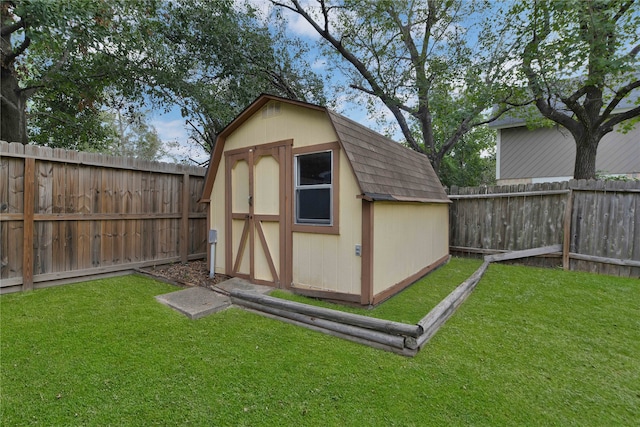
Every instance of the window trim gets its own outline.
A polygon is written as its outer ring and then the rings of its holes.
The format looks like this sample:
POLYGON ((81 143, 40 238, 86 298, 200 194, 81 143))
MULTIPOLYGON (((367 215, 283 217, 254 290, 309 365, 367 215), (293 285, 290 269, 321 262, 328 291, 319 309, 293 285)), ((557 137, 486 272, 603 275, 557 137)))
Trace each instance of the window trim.
POLYGON ((338 142, 334 142, 304 147, 293 148, 291 160, 291 202, 290 206, 291 212, 291 226, 293 232, 315 233, 322 234, 339 234, 339 180, 340 146, 338 142), (299 187, 297 184, 297 161, 296 157, 300 155, 311 154, 322 152, 331 152, 332 162, 332 168, 331 172, 332 178, 330 197, 331 202, 330 211, 331 222, 328 224, 296 222, 297 191, 299 187))
POLYGON ((324 150, 311 153, 294 154, 294 186, 295 198, 294 223, 300 225, 332 226, 333 222, 333 213, 331 208, 333 205, 333 172, 334 152, 331 150, 324 150), (331 181, 327 184, 300 184, 300 158, 306 156, 318 154, 326 154, 329 153, 329 167, 331 175, 331 181), (329 220, 321 219, 301 218, 299 213, 300 209, 300 192, 314 190, 326 190, 329 189, 329 220))

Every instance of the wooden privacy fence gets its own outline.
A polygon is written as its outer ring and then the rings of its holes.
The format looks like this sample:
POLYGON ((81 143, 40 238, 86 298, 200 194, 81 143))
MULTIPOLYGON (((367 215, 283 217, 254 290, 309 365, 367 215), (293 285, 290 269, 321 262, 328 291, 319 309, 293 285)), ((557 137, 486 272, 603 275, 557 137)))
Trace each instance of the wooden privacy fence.
POLYGON ((569 182, 468 188, 451 187, 450 194, 453 203, 450 210, 450 246, 453 253, 488 254, 559 245, 559 251, 533 263, 545 265, 563 265, 565 269, 587 271, 629 277, 640 277, 640 182, 600 181, 573 180, 569 182))
POLYGON ((207 241, 206 206, 198 203, 204 183, 205 169, 191 166, 169 164, 5 142, 0 143, 0 293, 32 289, 92 275, 118 272, 146 266, 206 257, 207 241))

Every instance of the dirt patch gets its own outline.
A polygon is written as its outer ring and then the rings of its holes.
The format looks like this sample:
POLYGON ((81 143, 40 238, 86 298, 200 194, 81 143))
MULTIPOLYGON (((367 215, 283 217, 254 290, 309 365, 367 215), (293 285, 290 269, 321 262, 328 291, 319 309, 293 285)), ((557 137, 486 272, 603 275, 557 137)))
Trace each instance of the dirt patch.
POLYGON ((209 267, 205 261, 199 260, 197 261, 191 261, 185 264, 179 263, 164 265, 141 269, 145 272, 155 276, 161 277, 185 286, 198 286, 212 288, 213 286, 230 278, 231 277, 221 274, 215 274, 214 278, 209 278, 209 267))

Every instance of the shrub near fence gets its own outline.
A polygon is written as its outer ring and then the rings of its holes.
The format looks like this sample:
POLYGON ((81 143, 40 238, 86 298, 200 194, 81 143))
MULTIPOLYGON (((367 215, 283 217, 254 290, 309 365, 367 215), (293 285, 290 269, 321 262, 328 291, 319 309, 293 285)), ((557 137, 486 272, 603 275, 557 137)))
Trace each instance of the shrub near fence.
POLYGON ((486 254, 528 249, 545 246, 558 245, 558 252, 535 260, 530 260, 528 264, 554 266, 562 265, 571 269, 630 277, 640 277, 640 182, 598 181, 573 180, 569 182, 468 188, 451 187, 450 194, 453 203, 450 210, 450 244, 452 253, 486 254))
POLYGON ((146 266, 206 257, 207 245, 206 206, 198 203, 204 183, 205 168, 161 163, 12 143, 0 142, 0 292, 4 293, 40 287, 93 275, 118 272, 146 266))

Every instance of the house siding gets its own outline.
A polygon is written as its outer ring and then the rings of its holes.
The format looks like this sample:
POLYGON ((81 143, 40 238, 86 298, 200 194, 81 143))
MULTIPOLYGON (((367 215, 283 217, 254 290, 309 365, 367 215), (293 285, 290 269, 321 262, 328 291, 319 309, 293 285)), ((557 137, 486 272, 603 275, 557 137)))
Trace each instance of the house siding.
MULTIPOLYGON (((500 129, 500 155, 498 176, 501 181, 528 178, 540 178, 569 177, 573 176, 576 149, 574 139, 566 129, 557 127, 530 130, 525 127, 500 129)), ((596 163, 596 170, 611 174, 631 174, 640 172, 640 125, 626 134, 615 131, 604 136, 599 145, 596 163)))

